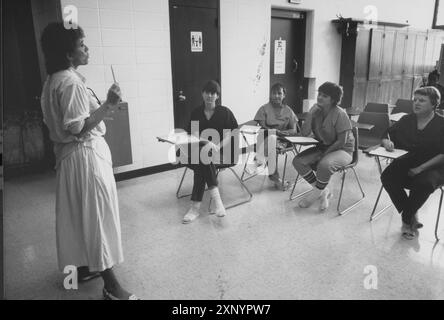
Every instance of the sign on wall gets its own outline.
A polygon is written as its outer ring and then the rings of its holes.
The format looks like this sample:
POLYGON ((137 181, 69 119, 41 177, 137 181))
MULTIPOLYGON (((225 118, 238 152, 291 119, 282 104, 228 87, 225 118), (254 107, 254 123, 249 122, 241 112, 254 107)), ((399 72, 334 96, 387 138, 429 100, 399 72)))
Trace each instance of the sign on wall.
POLYGON ((191 52, 202 52, 203 50, 203 45, 202 32, 191 31, 191 52))
POLYGON ((275 40, 274 51, 274 74, 285 74, 285 68, 286 48, 286 41, 279 38, 279 40, 275 40))

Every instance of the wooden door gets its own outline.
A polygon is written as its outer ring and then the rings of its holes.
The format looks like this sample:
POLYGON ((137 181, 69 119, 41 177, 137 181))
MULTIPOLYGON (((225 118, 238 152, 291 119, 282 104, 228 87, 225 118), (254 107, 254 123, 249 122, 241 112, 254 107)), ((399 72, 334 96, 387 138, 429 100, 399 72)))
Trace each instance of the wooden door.
POLYGON ((403 70, 403 64, 404 56, 406 41, 406 34, 402 32, 396 32, 394 43, 392 66, 391 70, 393 79, 401 80, 404 73, 403 70))
POLYGON ((200 0, 170 0, 170 24, 173 78, 174 119, 176 128, 185 128, 189 121, 190 115, 192 110, 202 104, 202 100, 201 91, 204 84, 209 80, 217 80, 220 84, 220 52, 219 29, 218 17, 219 13, 219 0, 206 1, 200 0))
POLYGON ((370 48, 370 38, 371 40, 370 30, 363 28, 358 28, 358 32, 356 40, 356 46, 354 60, 355 58, 354 71, 353 94, 351 108, 358 110, 363 110, 365 106, 366 98, 366 94, 368 71, 369 66, 368 55, 370 48))
POLYGON ((424 73, 428 74, 429 73, 435 69, 436 63, 434 56, 434 51, 435 41, 436 37, 434 32, 430 32, 429 30, 427 35, 426 42, 425 57, 424 66, 424 73))
POLYGON ((270 61, 270 87, 276 83, 282 83, 287 90, 287 93, 285 102, 292 108, 295 113, 302 113, 303 99, 307 97, 308 90, 304 80, 305 35, 305 13, 288 12, 280 10, 272 10, 271 30, 270 61), (280 52, 275 50, 285 50, 280 52), (278 52, 275 57, 275 51, 278 52))
POLYGON ((423 76, 425 69, 424 67, 425 63, 425 59, 427 35, 426 33, 421 32, 416 34, 415 52, 414 65, 414 76, 423 76))
POLYGON ((371 31, 370 61, 369 66, 368 80, 372 81, 379 80, 382 73, 381 66, 383 47, 383 42, 384 32, 382 29, 378 29, 372 28, 371 31))
POLYGON ((393 83, 392 69, 393 63, 394 54, 395 38, 395 30, 385 30, 383 37, 383 45, 381 63, 381 69, 379 99, 379 103, 389 103, 391 104, 395 102, 391 100, 391 95, 393 83))

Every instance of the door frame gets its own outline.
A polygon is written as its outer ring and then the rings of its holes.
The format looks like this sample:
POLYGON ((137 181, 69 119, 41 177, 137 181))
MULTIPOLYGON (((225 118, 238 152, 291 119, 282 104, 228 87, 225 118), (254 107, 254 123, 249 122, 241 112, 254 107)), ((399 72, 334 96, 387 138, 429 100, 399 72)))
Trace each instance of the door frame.
POLYGON ((217 13, 217 41, 218 45, 217 56, 217 61, 218 79, 217 79, 221 88, 221 93, 219 99, 221 105, 222 103, 222 93, 223 89, 221 75, 221 41, 220 18, 220 0, 169 0, 169 15, 170 37, 170 51, 172 82, 173 113, 174 118, 175 107, 174 107, 176 96, 175 78, 176 74, 173 54, 175 51, 175 44, 172 35, 175 31, 173 23, 172 14, 172 7, 175 6, 189 7, 204 8, 216 9, 217 13))
MULTIPOLYGON (((302 94, 302 101, 301 112, 305 111, 304 110, 304 100, 310 99, 309 96, 310 78, 306 75, 311 74, 311 66, 306 62, 312 60, 310 55, 312 51, 311 48, 312 41, 311 32, 311 26, 309 22, 312 17, 309 15, 313 12, 309 10, 303 10, 285 7, 273 6, 272 5, 270 15, 270 50, 274 50, 273 49, 273 45, 271 42, 271 21, 273 18, 294 19, 298 19, 295 15, 301 14, 305 16, 302 18, 304 21, 304 37, 303 70, 302 87, 303 85, 302 94)), ((272 62, 270 59, 270 71, 272 62)), ((271 79, 271 71, 268 78, 271 79)), ((270 57, 271 59, 271 51, 270 52, 270 57)), ((271 87, 271 83, 269 86, 271 87)))

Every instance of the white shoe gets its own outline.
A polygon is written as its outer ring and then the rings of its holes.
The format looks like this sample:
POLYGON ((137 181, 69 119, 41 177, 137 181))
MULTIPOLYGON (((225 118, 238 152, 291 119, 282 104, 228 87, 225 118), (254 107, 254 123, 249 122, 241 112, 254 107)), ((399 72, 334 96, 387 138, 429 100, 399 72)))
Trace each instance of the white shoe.
POLYGON ((183 223, 185 224, 193 222, 200 214, 199 211, 192 207, 188 211, 185 215, 183 219, 183 223))
POLYGON ((319 199, 321 192, 321 190, 315 188, 309 192, 308 195, 303 198, 299 203, 299 207, 303 208, 307 208, 311 206, 317 199, 319 199))
POLYGON ((329 200, 332 196, 332 195, 328 189, 328 188, 323 189, 320 196, 320 205, 319 210, 322 212, 329 208, 329 200))

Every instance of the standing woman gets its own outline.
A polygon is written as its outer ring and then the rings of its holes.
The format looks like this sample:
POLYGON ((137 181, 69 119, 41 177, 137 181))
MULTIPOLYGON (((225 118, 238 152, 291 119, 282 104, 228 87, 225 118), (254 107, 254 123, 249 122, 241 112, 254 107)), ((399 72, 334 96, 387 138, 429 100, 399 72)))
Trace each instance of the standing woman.
POLYGON ((89 59, 88 48, 84 43, 84 32, 80 27, 76 29, 65 29, 63 23, 51 23, 45 29, 41 39, 48 76, 42 91, 41 103, 45 124, 48 126, 56 157, 56 232, 58 264, 61 271, 69 265, 78 267, 79 280, 86 280, 99 272, 105 282, 103 292, 105 299, 118 300, 133 300, 137 298, 125 290, 118 282, 112 269, 114 265, 123 262, 119 211, 115 180, 113 174, 110 150, 103 137, 106 130, 102 120, 111 113, 121 98, 120 87, 114 83, 108 91, 106 102, 99 106, 89 93, 85 84, 85 78, 75 70, 81 65, 86 65, 89 59))
POLYGON ((440 92, 434 87, 429 86, 417 89, 414 93, 414 100, 413 113, 403 117, 395 124, 388 129, 388 139, 382 139, 382 145, 389 151, 398 148, 409 151, 409 153, 393 161, 383 172, 381 178, 384 187, 398 211, 402 216, 402 236, 409 240, 416 237, 418 228, 423 226, 418 222, 416 214, 434 190, 444 183, 444 119, 434 112, 440 103, 440 92), (405 188, 410 189, 410 193, 407 195, 405 188))
POLYGON ((312 185, 313 189, 308 195, 299 202, 299 206, 303 208, 310 207, 317 199, 321 199, 319 208, 322 212, 328 208, 331 195, 327 188, 331 175, 341 167, 351 163, 354 149, 354 138, 351 123, 347 114, 338 104, 341 100, 343 92, 341 87, 334 83, 330 82, 326 82, 319 87, 318 92, 317 103, 311 108, 303 125, 301 130, 303 136, 307 136, 313 133, 315 138, 321 142, 316 146, 305 150, 295 157, 293 161, 293 165, 297 171, 306 181, 312 185), (312 168, 316 168, 315 172, 312 168))
MULTIPOLYGON (((231 166, 236 162, 235 155, 235 143, 233 143, 232 135, 231 131, 239 126, 237 121, 230 109, 224 106, 218 105, 217 102, 220 96, 220 86, 216 81, 210 80, 205 85, 202 90, 203 103, 198 107, 192 111, 189 125, 187 129, 188 133, 195 136, 200 136, 204 130, 216 132, 219 137, 219 141, 209 142, 211 150, 214 154, 213 159, 219 158, 222 166, 231 166), (198 127, 198 131, 194 131, 198 127), (232 149, 228 152, 228 148, 232 149)), ((221 166, 219 163, 203 161, 199 155, 199 163, 191 163, 187 166, 194 171, 194 176, 190 207, 183 219, 183 223, 189 223, 195 220, 199 216, 199 212, 206 185, 211 198, 215 205, 215 214, 219 217, 224 217, 226 213, 218 188, 217 168, 221 166)))

